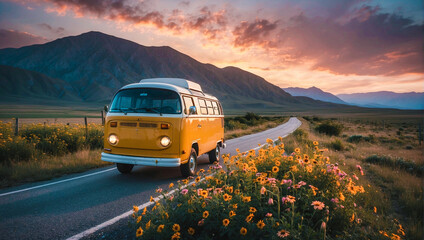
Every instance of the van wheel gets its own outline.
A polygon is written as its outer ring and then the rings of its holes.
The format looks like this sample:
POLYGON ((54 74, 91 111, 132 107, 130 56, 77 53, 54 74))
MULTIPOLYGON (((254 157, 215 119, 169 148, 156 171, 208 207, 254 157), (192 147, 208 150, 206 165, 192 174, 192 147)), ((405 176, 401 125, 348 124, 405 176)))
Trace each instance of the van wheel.
POLYGON ((220 148, 218 144, 217 144, 215 149, 214 149, 209 152, 208 151, 209 159, 210 163, 214 163, 215 161, 219 161, 220 155, 220 148))
POLYGON ((126 174, 130 173, 134 166, 133 164, 130 164, 116 163, 118 171, 122 173, 122 174, 126 174))
POLYGON ((187 163, 180 165, 180 168, 182 176, 186 178, 186 177, 193 176, 195 173, 197 165, 197 154, 194 148, 192 148, 191 151, 189 158, 187 163))

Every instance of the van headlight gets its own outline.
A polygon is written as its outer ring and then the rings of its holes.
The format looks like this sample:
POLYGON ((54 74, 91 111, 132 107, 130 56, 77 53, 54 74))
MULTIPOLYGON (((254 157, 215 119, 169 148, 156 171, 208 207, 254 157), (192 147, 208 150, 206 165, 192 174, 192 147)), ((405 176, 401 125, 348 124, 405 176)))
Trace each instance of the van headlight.
POLYGON ((166 147, 170 145, 171 141, 169 137, 167 136, 163 136, 160 140, 160 144, 164 147, 166 147))
POLYGON ((117 144, 119 140, 118 141, 118 137, 114 134, 110 134, 112 135, 109 135, 108 139, 109 143, 113 145, 117 144))

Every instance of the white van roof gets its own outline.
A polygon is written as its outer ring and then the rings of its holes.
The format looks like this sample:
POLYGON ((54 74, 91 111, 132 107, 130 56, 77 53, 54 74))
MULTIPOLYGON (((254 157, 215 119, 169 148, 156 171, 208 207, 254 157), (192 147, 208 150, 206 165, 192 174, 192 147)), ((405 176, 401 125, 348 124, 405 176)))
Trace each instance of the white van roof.
POLYGON ((164 83, 173 85, 181 87, 187 89, 196 91, 201 92, 203 93, 202 89, 200 85, 196 83, 185 79, 177 78, 152 78, 148 79, 143 79, 139 82, 142 83, 164 83))

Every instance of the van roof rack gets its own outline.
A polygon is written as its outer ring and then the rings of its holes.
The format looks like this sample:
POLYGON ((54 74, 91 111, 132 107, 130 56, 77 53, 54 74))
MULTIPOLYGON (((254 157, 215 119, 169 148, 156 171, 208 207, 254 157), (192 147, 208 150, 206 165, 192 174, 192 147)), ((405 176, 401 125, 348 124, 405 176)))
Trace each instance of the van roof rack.
POLYGON ((142 83, 165 83, 178 86, 184 88, 202 93, 203 95, 203 92, 201 86, 198 84, 189 80, 178 78, 151 78, 147 79, 143 79, 139 82, 142 83))

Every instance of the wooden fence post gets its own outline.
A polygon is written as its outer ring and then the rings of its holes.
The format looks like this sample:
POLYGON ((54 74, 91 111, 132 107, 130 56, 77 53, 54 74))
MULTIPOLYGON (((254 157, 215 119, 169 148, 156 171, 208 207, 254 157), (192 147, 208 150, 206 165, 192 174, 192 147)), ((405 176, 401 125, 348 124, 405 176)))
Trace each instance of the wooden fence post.
POLYGON ((88 141, 88 126, 87 117, 86 116, 84 117, 85 129, 86 141, 88 141))
POLYGON ((104 127, 105 121, 104 114, 104 110, 101 111, 102 127, 103 125, 104 127))
POLYGON ((15 120, 15 136, 18 136, 19 132, 19 120, 18 116, 15 120))

